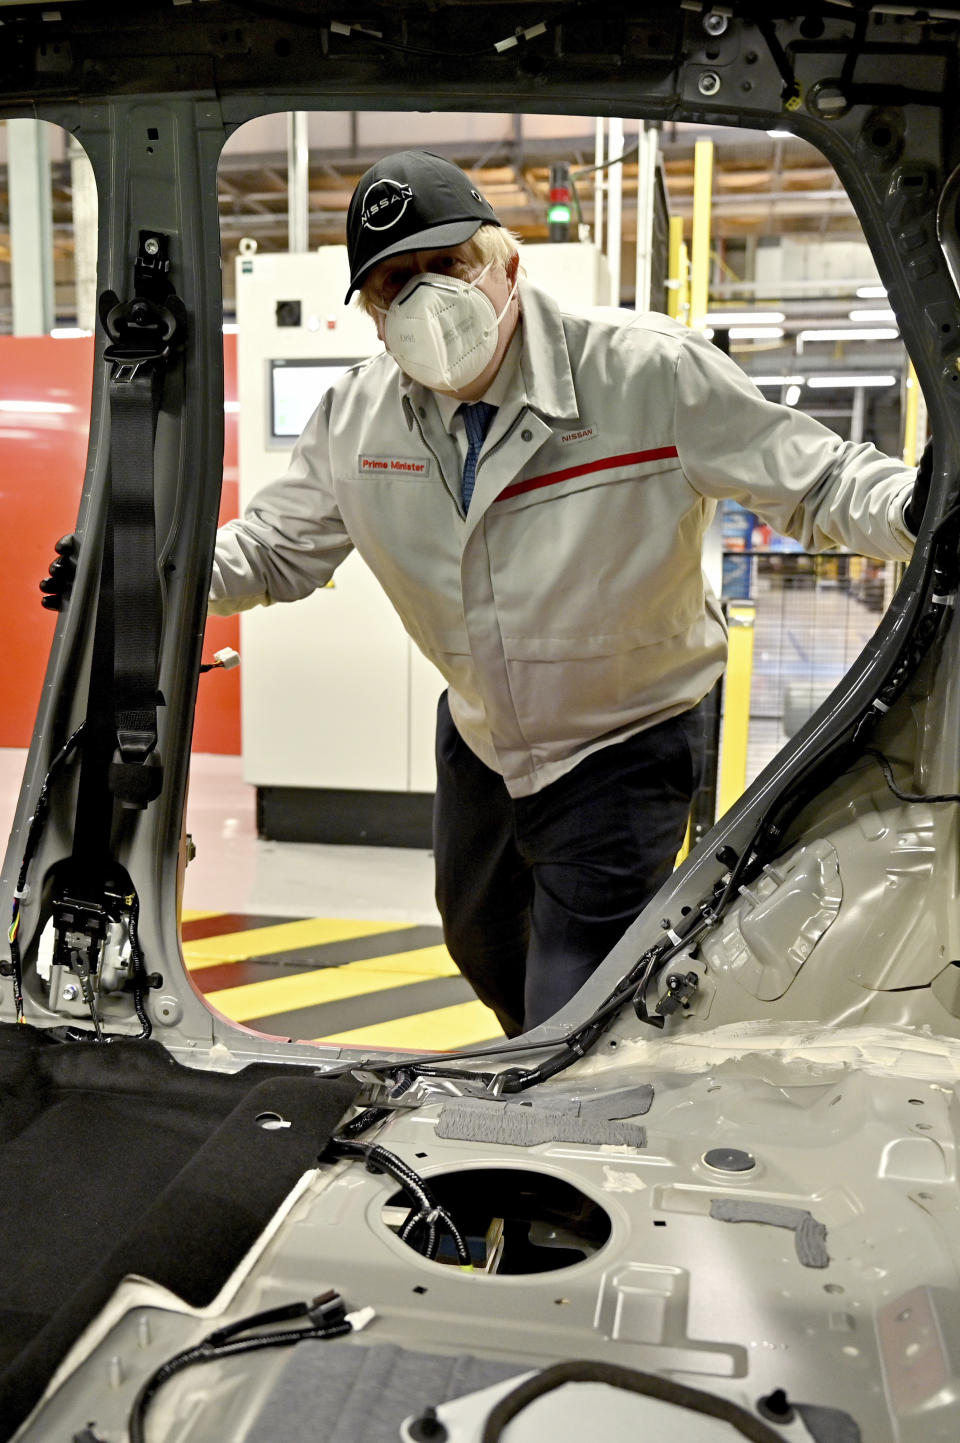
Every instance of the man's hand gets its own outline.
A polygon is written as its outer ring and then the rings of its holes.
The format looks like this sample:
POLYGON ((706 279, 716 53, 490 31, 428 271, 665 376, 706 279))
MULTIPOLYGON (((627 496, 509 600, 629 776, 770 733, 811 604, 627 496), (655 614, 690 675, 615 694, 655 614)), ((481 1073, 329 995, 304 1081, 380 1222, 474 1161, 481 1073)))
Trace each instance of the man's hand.
POLYGON ((914 536, 918 535, 930 488, 932 473, 932 436, 927 442, 917 469, 912 495, 904 508, 903 517, 906 527, 914 536))

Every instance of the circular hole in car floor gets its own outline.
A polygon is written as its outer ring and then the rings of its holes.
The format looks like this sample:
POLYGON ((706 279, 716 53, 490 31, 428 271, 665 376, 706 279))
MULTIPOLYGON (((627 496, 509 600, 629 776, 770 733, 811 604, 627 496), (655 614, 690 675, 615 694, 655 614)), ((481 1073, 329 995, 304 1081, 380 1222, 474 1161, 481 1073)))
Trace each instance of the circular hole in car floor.
MULTIPOLYGON (((550 1175, 523 1169, 494 1168, 465 1170, 432 1176, 425 1180, 434 1200, 446 1211, 464 1239, 475 1268, 492 1274, 517 1276, 550 1272, 570 1267, 594 1255, 610 1239, 611 1221, 604 1209, 569 1182, 550 1175)), ((384 1204, 382 1219, 397 1236, 418 1210, 404 1191, 398 1190, 384 1204)), ((456 1266, 457 1256, 450 1236, 441 1223, 436 1227, 437 1245, 435 1261, 456 1266)), ((423 1251, 428 1229, 420 1226, 405 1241, 417 1251, 423 1251)))

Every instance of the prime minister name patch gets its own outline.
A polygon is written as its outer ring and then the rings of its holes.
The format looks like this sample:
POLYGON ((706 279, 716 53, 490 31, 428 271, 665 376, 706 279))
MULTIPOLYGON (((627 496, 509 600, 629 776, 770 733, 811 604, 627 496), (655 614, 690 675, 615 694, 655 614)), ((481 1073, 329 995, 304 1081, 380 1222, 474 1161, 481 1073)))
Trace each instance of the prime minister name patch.
POLYGON ((389 457, 360 455, 358 459, 359 469, 362 474, 376 473, 390 475, 425 476, 430 472, 430 458, 389 457))

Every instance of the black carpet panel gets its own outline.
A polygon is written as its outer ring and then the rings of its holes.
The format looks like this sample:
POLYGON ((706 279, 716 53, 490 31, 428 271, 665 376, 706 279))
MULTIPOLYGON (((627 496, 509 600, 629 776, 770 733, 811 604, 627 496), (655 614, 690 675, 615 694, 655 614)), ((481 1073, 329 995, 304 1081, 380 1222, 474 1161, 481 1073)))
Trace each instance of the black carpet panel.
POLYGON ((68 1348, 129 1272, 147 1276, 197 1307, 210 1302, 302 1173, 313 1165, 358 1090, 355 1081, 327 1079, 277 1064, 255 1064, 233 1075, 197 1071, 177 1064, 159 1043, 119 1040, 106 1045, 60 1042, 31 1027, 0 1026, 0 1440, 8 1439, 31 1410, 68 1348), (291 1126, 265 1130, 256 1120, 265 1113, 277 1114, 291 1126))

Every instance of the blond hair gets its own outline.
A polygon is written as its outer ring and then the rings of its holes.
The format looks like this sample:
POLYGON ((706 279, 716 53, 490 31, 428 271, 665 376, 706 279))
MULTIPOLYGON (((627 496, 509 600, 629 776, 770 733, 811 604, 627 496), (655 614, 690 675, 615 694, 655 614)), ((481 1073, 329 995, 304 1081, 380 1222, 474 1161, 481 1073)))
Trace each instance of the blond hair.
MULTIPOLYGON (((471 238, 460 247, 468 263, 476 265, 481 268, 487 265, 498 266, 505 271, 513 255, 519 252, 521 243, 519 237, 504 227, 484 222, 471 238)), ((379 296, 375 296, 369 288, 369 275, 354 295, 354 304, 375 319, 379 296)))

